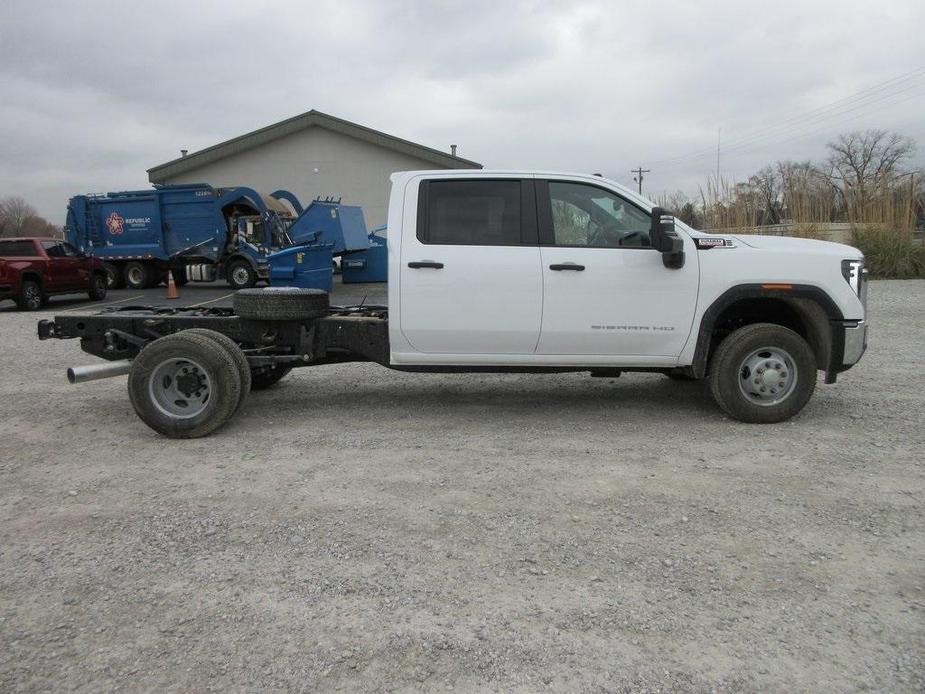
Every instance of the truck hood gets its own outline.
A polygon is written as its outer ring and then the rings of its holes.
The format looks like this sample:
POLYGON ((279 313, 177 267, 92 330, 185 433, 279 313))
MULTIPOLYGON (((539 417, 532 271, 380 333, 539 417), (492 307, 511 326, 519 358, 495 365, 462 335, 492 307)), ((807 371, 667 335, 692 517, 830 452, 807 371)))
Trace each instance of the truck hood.
POLYGON ((862 253, 857 249, 847 245, 819 240, 780 236, 750 235, 733 236, 737 242, 755 249, 818 255, 835 256, 844 259, 858 259, 862 257, 862 253))

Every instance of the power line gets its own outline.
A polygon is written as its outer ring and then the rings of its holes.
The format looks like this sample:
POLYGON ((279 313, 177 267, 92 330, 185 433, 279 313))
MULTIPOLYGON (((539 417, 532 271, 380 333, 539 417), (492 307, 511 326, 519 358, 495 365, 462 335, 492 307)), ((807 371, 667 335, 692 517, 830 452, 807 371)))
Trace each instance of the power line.
MULTIPOLYGON (((797 127, 839 116, 877 103, 924 85, 925 82, 915 82, 920 77, 925 76, 925 65, 912 71, 860 91, 854 94, 823 106, 754 131, 747 135, 734 139, 727 149, 736 149, 759 140, 776 137, 797 127), (912 84, 903 84, 912 81, 912 84)), ((692 159, 702 158, 713 153, 712 148, 655 161, 651 164, 672 164, 692 159)))

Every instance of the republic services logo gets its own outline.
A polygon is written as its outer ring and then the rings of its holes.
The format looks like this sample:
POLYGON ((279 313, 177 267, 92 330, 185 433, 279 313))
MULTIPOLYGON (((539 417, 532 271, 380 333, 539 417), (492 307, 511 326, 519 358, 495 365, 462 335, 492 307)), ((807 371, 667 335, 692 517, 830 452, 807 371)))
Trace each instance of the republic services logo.
POLYGON ((122 234, 124 230, 124 218, 116 212, 114 211, 107 217, 106 224, 110 233, 114 235, 122 234))

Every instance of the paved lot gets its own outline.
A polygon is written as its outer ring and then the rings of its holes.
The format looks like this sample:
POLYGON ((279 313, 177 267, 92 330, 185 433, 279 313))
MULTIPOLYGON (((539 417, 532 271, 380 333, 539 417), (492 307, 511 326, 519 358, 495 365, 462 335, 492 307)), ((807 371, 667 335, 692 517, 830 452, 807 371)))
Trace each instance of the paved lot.
MULTIPOLYGON (((34 340, 35 313, 0 315, 0 691, 231 690, 392 691, 922 691, 925 686, 925 479, 924 282, 876 282, 870 288, 875 329, 871 351, 837 386, 823 386, 797 419, 774 427, 737 424, 721 416, 700 384, 678 384, 652 374, 593 380, 585 375, 411 375, 365 364, 297 370, 276 389, 252 395, 235 421, 212 438, 185 442, 161 439, 135 419, 121 378, 69 387, 62 376, 67 365, 92 362, 73 342, 34 340)), ((185 288, 184 301, 213 298, 217 288, 185 288)))

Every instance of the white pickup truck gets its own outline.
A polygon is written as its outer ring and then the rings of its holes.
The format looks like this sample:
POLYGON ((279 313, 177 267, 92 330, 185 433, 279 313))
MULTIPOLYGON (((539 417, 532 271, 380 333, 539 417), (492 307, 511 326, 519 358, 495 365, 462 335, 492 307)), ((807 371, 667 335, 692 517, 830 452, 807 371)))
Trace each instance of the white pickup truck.
POLYGON ((232 309, 135 307, 89 315, 65 314, 39 324, 39 338, 80 338, 82 349, 109 362, 67 370, 72 383, 128 373, 128 392, 136 412, 152 428, 169 437, 195 437, 213 432, 232 416, 249 390, 271 386, 295 367, 365 360, 404 371, 583 371, 611 377, 625 371, 660 372, 677 379, 707 379, 718 406, 741 422, 776 423, 799 413, 813 393, 819 370, 829 383, 859 360, 867 346, 866 275, 862 253, 846 245, 789 238, 706 234, 687 227, 644 198, 608 179, 580 174, 481 170, 400 172, 393 175, 388 222, 388 306, 329 306, 328 295, 314 290, 273 288, 238 291, 232 309))

